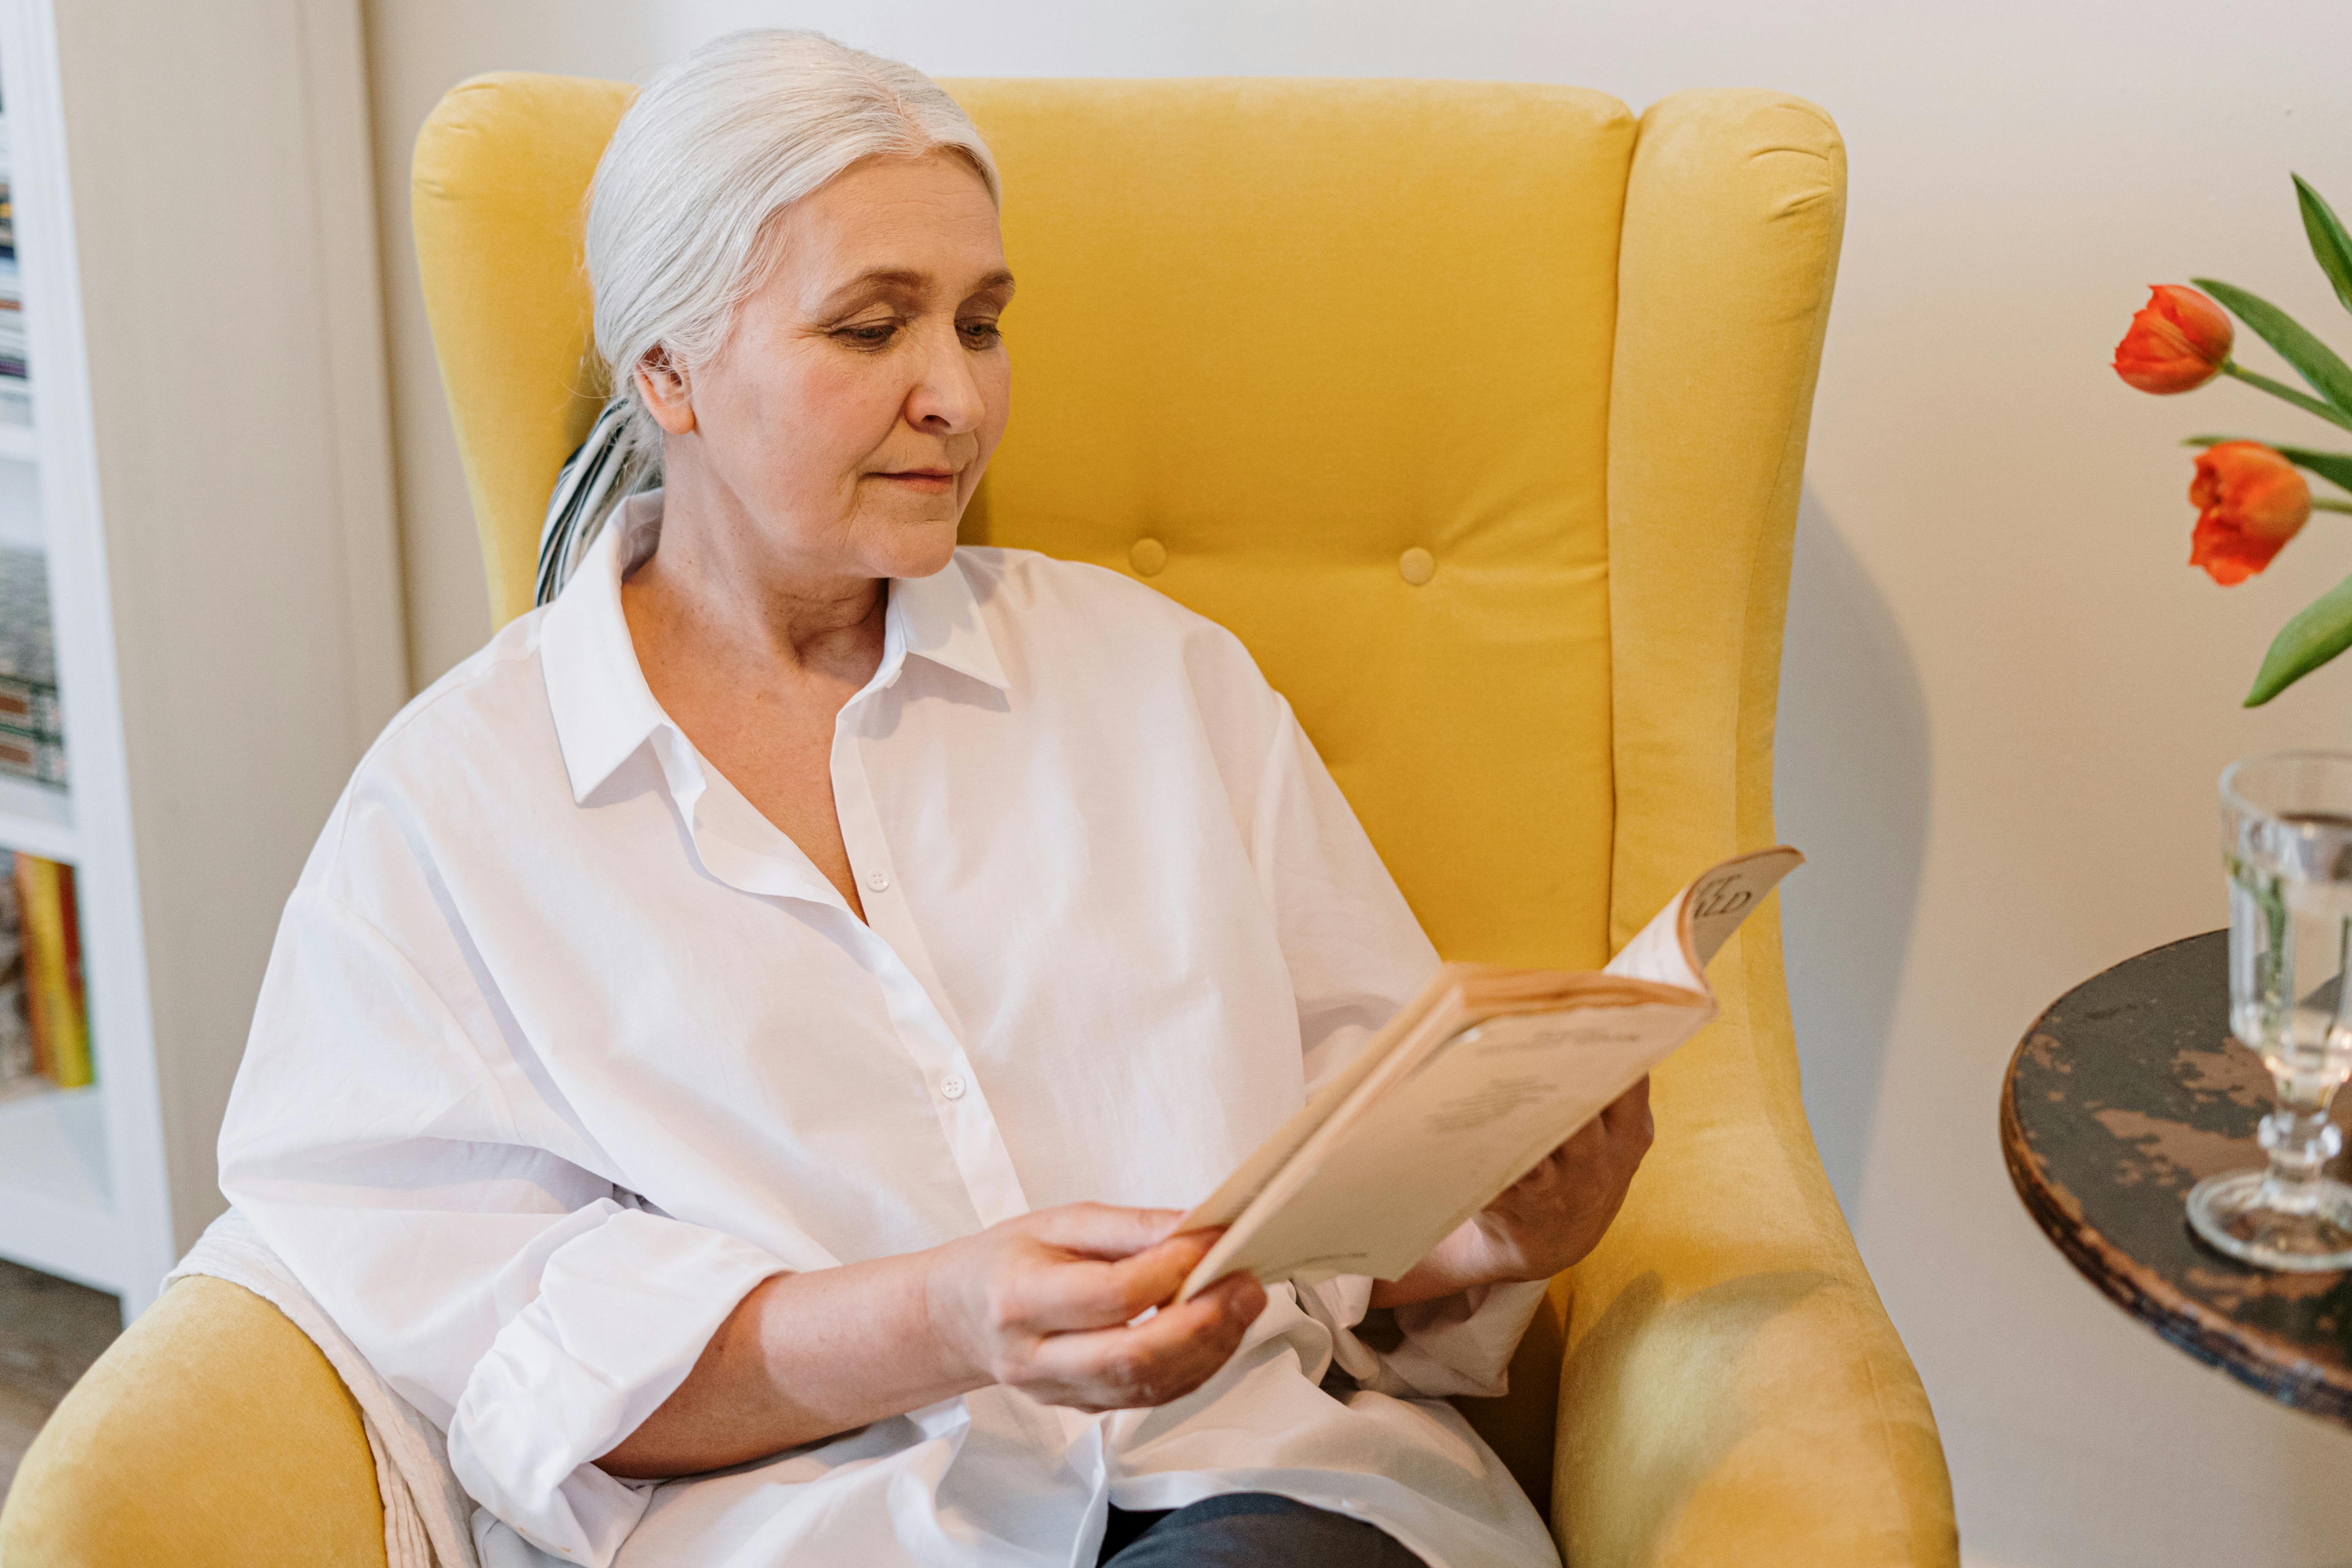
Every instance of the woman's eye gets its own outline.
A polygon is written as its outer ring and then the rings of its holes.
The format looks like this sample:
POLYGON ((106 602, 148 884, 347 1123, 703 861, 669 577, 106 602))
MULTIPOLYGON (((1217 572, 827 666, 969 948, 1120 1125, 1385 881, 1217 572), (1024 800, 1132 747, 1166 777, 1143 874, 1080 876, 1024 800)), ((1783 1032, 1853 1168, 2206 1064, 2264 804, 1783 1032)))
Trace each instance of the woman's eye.
POLYGON ((960 324, 960 331, 970 347, 983 348, 992 346, 1001 340, 1002 334, 997 322, 991 321, 968 321, 960 324))
POLYGON ((896 323, 883 322, 853 326, 841 329, 837 334, 861 346, 877 347, 887 343, 897 331, 896 323))

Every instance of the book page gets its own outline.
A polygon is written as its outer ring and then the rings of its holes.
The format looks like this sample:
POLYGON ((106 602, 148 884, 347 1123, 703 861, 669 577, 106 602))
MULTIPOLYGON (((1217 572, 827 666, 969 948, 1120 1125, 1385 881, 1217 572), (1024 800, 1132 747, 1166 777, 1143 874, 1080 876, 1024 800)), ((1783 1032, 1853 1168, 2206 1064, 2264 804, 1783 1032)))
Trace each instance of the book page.
POLYGON ((1683 900, 1686 920, 1686 943, 1691 959, 1701 972, 1777 883, 1804 862, 1804 856, 1791 847, 1780 846, 1727 860, 1699 878, 1685 892, 1683 900))
POLYGON ((1179 1231, 1231 1224, 1307 1142, 1357 1093, 1370 1086, 1374 1092, 1389 1075, 1383 1072, 1407 1041, 1423 1033, 1425 1023, 1435 1023, 1441 1037, 1459 1023, 1458 1012, 1433 1021, 1432 1015, 1442 1010, 1463 966, 1444 966, 1429 987, 1373 1036, 1350 1061, 1335 1072, 1281 1128, 1268 1137, 1215 1192, 1189 1213, 1180 1224, 1179 1231))
POLYGON ((1570 1010, 1497 1016, 1455 1033, 1402 1084, 1361 1113, 1319 1160, 1297 1162, 1262 1194, 1265 1215, 1229 1230, 1187 1281, 1186 1294, 1241 1268, 1267 1279, 1291 1279, 1308 1283, 1346 1272, 1393 1279, 1410 1268, 1460 1223, 1518 1178, 1712 1016, 1712 1002, 1686 992, 1684 1002, 1578 1006, 1570 1010))
POLYGON ((1704 970, 1717 951, 1777 883, 1803 861, 1802 854, 1784 845, 1738 858, 1711 868, 1676 896, 1604 968, 1606 973, 1704 990, 1704 970))
POLYGON ((1360 1057, 1183 1222, 1181 1228, 1227 1223, 1229 1229, 1185 1282, 1181 1300, 1239 1268, 1265 1279, 1317 1280, 1345 1272, 1395 1279, 1713 1018, 1716 1005, 1704 982, 1704 964, 1801 856, 1782 847, 1717 866, 1677 895, 1599 976, 1447 966, 1433 987, 1399 1014, 1412 1027, 1383 1029, 1360 1057))

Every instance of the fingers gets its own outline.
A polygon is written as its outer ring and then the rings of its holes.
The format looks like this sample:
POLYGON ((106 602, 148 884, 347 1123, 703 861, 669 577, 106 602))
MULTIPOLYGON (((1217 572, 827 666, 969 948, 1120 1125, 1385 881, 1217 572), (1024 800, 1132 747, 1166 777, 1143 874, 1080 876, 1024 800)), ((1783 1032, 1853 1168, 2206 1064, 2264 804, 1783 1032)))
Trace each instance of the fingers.
POLYGON ((1650 1080, 1646 1075, 1576 1131, 1529 1173, 1529 1177, 1566 1175, 1584 1164, 1603 1161, 1629 1147, 1638 1155, 1647 1149, 1654 1134, 1650 1103, 1650 1080))
POLYGON ((1475 1230, 1471 1247, 1486 1258, 1475 1278, 1534 1279, 1554 1274, 1585 1256, 1599 1241, 1624 1201, 1631 1184, 1654 1137, 1647 1078, 1639 1080, 1555 1148, 1496 1200, 1462 1234, 1475 1230))
POLYGON ((1654 1135, 1654 1122, 1650 1101, 1650 1079, 1645 1075, 1622 1095, 1603 1109, 1599 1119, 1612 1138, 1622 1138, 1646 1146, 1654 1135))
POLYGON ((1228 1361, 1266 1301, 1263 1288, 1246 1273, 1225 1278, 1186 1303, 1166 1307, 1140 1324, 1054 1334, 1035 1347, 1028 1382, 1051 1401, 1094 1409, 1129 1408, 1163 1404, 1199 1388, 1228 1361))
POLYGON ((1603 1156, 1611 1136, 1601 1116, 1594 1116, 1553 1150, 1514 1185, 1534 1189, 1569 1179, 1603 1156))
POLYGON ((1597 1178, 1612 1180, 1640 1163, 1654 1140, 1654 1129, 1650 1106, 1650 1082, 1646 1075, 1595 1115, 1516 1182, 1506 1196, 1518 1202, 1534 1199, 1558 1186, 1589 1184, 1597 1178))
POLYGON ((1026 1216, 1026 1229, 1040 1240, 1076 1255, 1107 1259, 1122 1258, 1167 1239, 1182 1215, 1180 1210, 1125 1207, 1091 1203, 1058 1205, 1026 1216))
POLYGON ((1024 1281, 1024 1320, 1036 1331, 1049 1332, 1097 1328, 1127 1323, 1147 1310, 1169 1301, 1223 1232, 1212 1229, 1176 1236, 1115 1262, 1087 1259, 1045 1262, 1028 1272, 1024 1281))
POLYGON ((1162 1403, 1199 1385, 1229 1358, 1265 1301, 1262 1287, 1245 1275, 1223 1279, 1189 1303, 1174 1304, 1174 1293, 1222 1234, 1221 1228, 1168 1235, 1181 1215, 1175 1212, 1079 1204, 1020 1217, 942 1249, 929 1286, 929 1306, 942 1342, 982 1377, 1018 1387, 1046 1402, 1099 1410, 1162 1403))

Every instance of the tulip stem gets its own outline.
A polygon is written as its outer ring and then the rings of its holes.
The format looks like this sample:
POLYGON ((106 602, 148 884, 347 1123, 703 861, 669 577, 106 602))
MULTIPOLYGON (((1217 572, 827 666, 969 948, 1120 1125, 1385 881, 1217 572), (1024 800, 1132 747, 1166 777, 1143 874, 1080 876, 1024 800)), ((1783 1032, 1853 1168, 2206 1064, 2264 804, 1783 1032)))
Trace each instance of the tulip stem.
POLYGON ((2352 430, 2352 416, 2334 405, 2260 374, 2243 368, 2232 361, 2223 361, 2220 368, 2221 373, 2270 394, 2347 430, 2352 430))
POLYGON ((2352 514, 2352 501, 2338 500, 2315 497, 2310 503, 2313 510, 2348 514, 2352 514))

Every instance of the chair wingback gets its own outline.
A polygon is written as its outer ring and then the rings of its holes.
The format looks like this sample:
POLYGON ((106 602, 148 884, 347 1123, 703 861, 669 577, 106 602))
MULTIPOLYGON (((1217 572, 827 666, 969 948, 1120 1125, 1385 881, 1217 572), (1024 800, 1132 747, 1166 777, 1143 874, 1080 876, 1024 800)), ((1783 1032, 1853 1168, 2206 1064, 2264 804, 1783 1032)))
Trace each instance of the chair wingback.
POLYGON ((525 73, 499 73, 468 79, 446 94, 419 130, 412 162, 412 222, 425 301, 482 543, 495 626, 531 607, 539 528, 560 464, 583 436, 604 394, 591 355, 590 297, 580 258, 586 193, 597 162, 635 89, 628 84, 525 73))

